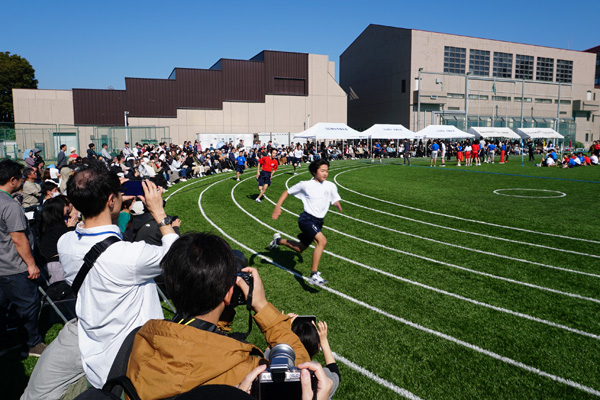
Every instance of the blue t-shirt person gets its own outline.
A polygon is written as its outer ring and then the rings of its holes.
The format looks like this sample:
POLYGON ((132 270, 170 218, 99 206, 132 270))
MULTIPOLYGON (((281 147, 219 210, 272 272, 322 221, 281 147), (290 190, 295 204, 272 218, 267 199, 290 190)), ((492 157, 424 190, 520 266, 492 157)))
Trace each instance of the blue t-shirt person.
POLYGON ((439 145, 437 143, 433 143, 431 149, 433 151, 438 151, 439 149, 439 145))
POLYGON ((247 160, 246 159, 244 156, 238 156, 236 159, 236 161, 237 165, 244 166, 247 160))
POLYGON ((490 151, 494 151, 496 148, 497 147, 493 144, 489 144, 488 146, 488 150, 490 151))

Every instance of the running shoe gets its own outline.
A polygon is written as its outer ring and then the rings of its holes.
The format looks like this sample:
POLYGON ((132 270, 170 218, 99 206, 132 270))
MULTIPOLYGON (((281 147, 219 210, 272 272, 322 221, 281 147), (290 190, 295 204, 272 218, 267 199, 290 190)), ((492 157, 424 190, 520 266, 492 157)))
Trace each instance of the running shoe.
POLYGON ((320 286, 328 284, 328 281, 326 280, 322 277, 320 272, 317 272, 311 276, 309 280, 309 283, 313 285, 317 285, 320 286))
POLYGON ((278 248, 280 243, 281 237, 280 233, 276 232, 273 236, 273 240, 271 241, 269 245, 269 249, 272 250, 278 248))
POLYGON ((262 201, 258 198, 257 197, 255 201, 258 203, 261 203, 262 201))

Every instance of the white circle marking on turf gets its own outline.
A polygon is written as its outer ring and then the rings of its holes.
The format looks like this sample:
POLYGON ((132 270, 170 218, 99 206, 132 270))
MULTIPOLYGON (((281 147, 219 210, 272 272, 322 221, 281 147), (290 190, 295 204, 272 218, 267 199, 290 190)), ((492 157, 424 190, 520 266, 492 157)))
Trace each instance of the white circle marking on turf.
POLYGON ((536 199, 553 198, 558 198, 565 197, 566 193, 558 191, 541 189, 534 189, 512 188, 507 188, 503 189, 497 189, 492 192, 498 195, 511 197, 526 198, 536 199), (558 196, 527 196, 510 194, 500 193, 504 191, 532 191, 543 192, 558 193, 558 196))
MULTIPOLYGON (((493 352, 451 336, 431 329, 386 312, 378 308, 356 299, 336 290, 326 286, 321 286, 322 289, 376 312, 380 314, 414 328, 434 335, 486 355, 503 362, 561 383, 600 397, 600 391, 583 385, 568 379, 553 375, 539 369, 500 355, 493 352)), ((232 237, 226 233, 217 225, 208 218, 202 207, 201 202, 203 194, 211 187, 225 180, 221 180, 213 183, 202 191, 199 197, 198 202, 199 209, 206 220, 223 235, 232 241, 261 258, 269 262, 273 265, 291 274, 306 280, 308 279, 276 263, 271 259, 255 251, 232 237)), ((390 383, 390 389, 405 391, 405 389, 400 388, 390 383)), ((239 183, 234 186, 232 192, 239 183)), ((397 393, 404 395, 402 392, 397 393)))
POLYGON ((381 199, 368 195, 359 192, 348 188, 342 185, 337 181, 337 177, 343 173, 343 172, 334 176, 334 182, 340 187, 348 191, 364 197, 400 207, 431 214, 470 222, 471 223, 475 223, 484 224, 488 226, 493 226, 501 228, 510 229, 530 233, 580 241, 600 244, 600 241, 555 234, 540 231, 536 231, 515 227, 505 225, 501 225, 483 221, 464 218, 457 216, 435 212, 401 204, 381 199))

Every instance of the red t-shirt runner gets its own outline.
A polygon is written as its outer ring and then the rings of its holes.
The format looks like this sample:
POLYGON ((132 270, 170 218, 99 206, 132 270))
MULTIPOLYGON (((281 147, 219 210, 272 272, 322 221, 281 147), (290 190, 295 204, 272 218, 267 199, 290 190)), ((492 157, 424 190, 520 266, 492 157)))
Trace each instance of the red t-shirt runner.
POLYGON ((259 161, 259 165, 260 163, 262 167, 262 171, 268 172, 272 172, 276 171, 278 166, 278 162, 277 159, 273 159, 269 156, 263 156, 259 161))

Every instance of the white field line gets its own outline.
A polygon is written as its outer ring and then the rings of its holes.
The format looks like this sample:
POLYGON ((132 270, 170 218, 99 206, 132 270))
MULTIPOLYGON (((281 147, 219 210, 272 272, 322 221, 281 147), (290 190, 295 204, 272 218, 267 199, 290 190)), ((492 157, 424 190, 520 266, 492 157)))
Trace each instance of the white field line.
MULTIPOLYGON (((339 259, 394 279, 445 295, 480 306, 488 308, 496 311, 505 313, 539 323, 595 339, 600 341, 600 336, 595 334, 579 330, 571 327, 535 317, 530 315, 478 301, 450 292, 407 279, 362 263, 356 261, 334 253, 324 249, 324 253, 339 259)), ((241 181, 234 186, 231 191, 231 197, 236 206, 242 211, 257 222, 271 230, 278 232, 283 236, 294 239, 293 236, 278 230, 261 221, 246 210, 235 200, 234 195, 235 188, 244 181, 241 181)), ((290 213, 287 209, 281 208, 286 212, 290 213)), ((272 201, 265 196, 264 197, 272 203, 272 201)), ((311 244, 310 248, 315 248, 311 244)))
MULTIPOLYGON (((253 254, 267 261, 289 273, 303 279, 308 282, 308 278, 289 270, 281 265, 275 263, 270 258, 266 257, 233 238, 224 231, 207 216, 202 206, 202 196, 212 186, 225 180, 225 179, 213 183, 202 191, 198 200, 198 206, 204 218, 216 229, 224 236, 241 247, 253 254)), ((421 399, 409 391, 399 387, 388 381, 381 378, 369 371, 336 354, 337 358, 350 367, 356 370, 364 376, 406 398, 411 399, 421 399)))
MULTIPOLYGON (((381 229, 387 230, 396 233, 444 245, 482 254, 493 256, 506 259, 535 265, 547 268, 598 278, 600 278, 600 275, 551 265, 508 256, 459 245, 441 241, 406 232, 383 226, 356 218, 350 216, 336 211, 331 211, 331 213, 368 225, 381 229)), ((412 219, 405 217, 397 216, 393 214, 374 209, 343 200, 343 202, 358 206, 365 209, 401 218, 412 219)), ((289 181, 294 177, 290 177, 285 184, 289 190, 289 181)), ((422 222, 429 225, 439 226, 438 225, 422 222)), ((470 233, 470 232, 461 231, 461 232, 470 233)), ((448 228, 454 230, 456 229, 450 228, 448 228)))
MULTIPOLYGON (((567 236, 543 232, 536 231, 510 226, 491 223, 482 221, 469 219, 422 209, 385 200, 370 196, 348 188, 338 183, 337 178, 341 173, 334 178, 335 183, 342 188, 358 195, 389 204, 410 209, 413 210, 431 214, 465 221, 472 223, 477 223, 502 228, 515 230, 530 233, 566 239, 586 242, 600 244, 600 241, 567 236)), ((593 256, 599 258, 600 256, 593 256)))
POLYGON ((420 400, 420 398, 412 393, 393 384, 383 379, 353 362, 334 352, 333 353, 334 357, 337 361, 341 362, 350 368, 354 370, 385 387, 406 398, 412 400, 420 400))
MULTIPOLYGON (((536 289, 588 301, 594 302, 600 304, 600 299, 588 297, 573 293, 558 290, 508 278, 484 272, 471 269, 457 265, 434 259, 424 256, 389 247, 372 241, 367 240, 351 235, 330 227, 323 226, 331 231, 355 240, 374 246, 405 255, 421 259, 427 261, 479 275, 536 289)), ((245 212, 259 223, 277 232, 277 230, 262 222, 240 207, 245 212)), ((292 212, 281 206, 282 210, 294 216, 298 216, 298 214, 292 212)), ((264 198, 274 205, 275 203, 265 195, 264 198)), ((324 253, 332 255, 334 254, 325 250, 324 253)), ((239 205, 234 198, 234 201, 239 208, 239 205)), ((292 236, 285 234, 288 237, 293 238, 292 236)))
MULTIPOLYGON (((539 369, 514 360, 453 337, 449 335, 433 330, 407 320, 388 313, 384 311, 329 287, 325 286, 321 286, 320 288, 354 303, 394 320, 411 327, 436 336, 493 358, 508 364, 577 389, 596 396, 600 398, 600 391, 583 385, 568 379, 563 378, 543 371, 539 369)), ((271 259, 257 252, 230 236, 211 220, 207 216, 202 207, 201 201, 203 195, 208 189, 221 181, 217 181, 206 188, 202 191, 199 197, 198 202, 199 209, 206 220, 223 235, 233 242, 255 255, 267 261, 273 265, 293 275, 308 281, 307 278, 284 267, 276 263, 271 259)), ((239 183, 234 186, 233 190, 239 183)))

